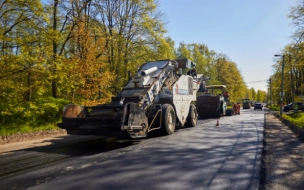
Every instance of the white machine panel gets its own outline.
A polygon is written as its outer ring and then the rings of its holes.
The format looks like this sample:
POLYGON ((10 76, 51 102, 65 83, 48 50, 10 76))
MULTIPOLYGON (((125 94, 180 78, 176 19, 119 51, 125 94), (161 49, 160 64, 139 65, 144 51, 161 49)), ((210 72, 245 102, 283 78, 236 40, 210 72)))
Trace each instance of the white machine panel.
POLYGON ((196 92, 193 92, 193 88, 192 86, 194 85, 192 77, 191 77, 188 75, 182 75, 179 79, 173 86, 173 102, 175 106, 176 110, 176 113, 177 117, 182 125, 184 125, 186 121, 188 115, 191 102, 196 100, 196 92))

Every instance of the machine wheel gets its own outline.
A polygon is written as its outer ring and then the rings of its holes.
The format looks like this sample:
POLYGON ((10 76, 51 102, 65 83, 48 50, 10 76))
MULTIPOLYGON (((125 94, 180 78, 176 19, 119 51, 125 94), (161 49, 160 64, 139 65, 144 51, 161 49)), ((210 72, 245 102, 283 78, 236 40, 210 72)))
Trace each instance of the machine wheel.
POLYGON ((196 106, 192 104, 190 104, 190 106, 188 116, 186 120, 185 126, 188 127, 195 127, 197 124, 197 120, 198 116, 196 106))
POLYGON ((175 112, 173 107, 169 104, 164 104, 162 107, 162 119, 161 130, 164 135, 169 135, 173 134, 175 130, 176 118, 175 112))
POLYGON ((226 109, 226 116, 232 116, 233 114, 233 110, 231 109, 226 109))

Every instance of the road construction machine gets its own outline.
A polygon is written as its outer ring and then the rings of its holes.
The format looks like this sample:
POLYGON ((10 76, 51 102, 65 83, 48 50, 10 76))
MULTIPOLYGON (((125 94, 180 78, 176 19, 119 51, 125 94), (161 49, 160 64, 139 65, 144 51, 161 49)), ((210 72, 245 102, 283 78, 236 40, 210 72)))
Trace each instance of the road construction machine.
POLYGON ((250 109, 251 107, 251 103, 250 99, 246 98, 244 99, 242 99, 242 103, 243 109, 250 109))
POLYGON ((147 62, 142 65, 134 76, 130 78, 126 85, 116 97, 112 97, 111 103, 92 106, 85 106, 69 104, 64 107, 63 113, 62 122, 57 124, 61 128, 66 129, 68 134, 112 136, 119 138, 137 138, 146 137, 150 131, 157 130, 166 136, 174 133, 176 126, 196 127, 197 122, 196 95, 199 88, 205 87, 205 81, 211 78, 203 74, 190 73, 192 75, 182 74, 184 69, 193 69, 196 64, 188 59, 180 59, 178 60, 163 60, 147 62))
POLYGON ((226 86, 224 85, 208 85, 210 86, 205 86, 205 90, 203 90, 199 89, 199 93, 197 97, 197 108, 198 116, 202 117, 203 118, 218 118, 225 115, 230 116, 233 114, 233 110, 229 108, 227 108, 227 104, 229 103, 229 98, 228 94, 226 94, 227 91, 225 90, 226 86))

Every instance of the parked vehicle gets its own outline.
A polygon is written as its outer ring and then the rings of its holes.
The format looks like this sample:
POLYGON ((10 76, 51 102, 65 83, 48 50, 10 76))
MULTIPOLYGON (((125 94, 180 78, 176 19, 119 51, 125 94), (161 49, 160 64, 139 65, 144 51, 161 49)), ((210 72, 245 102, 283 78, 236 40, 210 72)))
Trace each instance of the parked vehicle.
POLYGON ((136 74, 131 78, 121 92, 116 97, 112 97, 111 103, 87 107, 72 104, 65 106, 62 121, 62 123, 58 123, 59 127, 67 130, 67 134, 84 135, 90 135, 113 136, 119 138, 135 138, 146 137, 149 132, 156 130, 165 135, 169 135, 175 132, 175 125, 190 127, 195 127, 197 123, 196 95, 199 88, 204 82, 211 78, 201 74, 193 74, 191 75, 181 74, 183 69, 193 69, 196 64, 188 59, 181 59, 177 60, 161 60, 144 63, 138 70, 136 74))
POLYGON ((254 105, 254 110, 259 109, 263 110, 263 104, 258 102, 257 101, 254 105))
MULTIPOLYGON (((297 111, 298 110, 300 110, 304 111, 304 103, 302 102, 295 102, 296 106, 297 111)), ((293 103, 291 103, 289 104, 284 106, 283 109, 284 112, 288 112, 289 110, 293 110, 293 103)))

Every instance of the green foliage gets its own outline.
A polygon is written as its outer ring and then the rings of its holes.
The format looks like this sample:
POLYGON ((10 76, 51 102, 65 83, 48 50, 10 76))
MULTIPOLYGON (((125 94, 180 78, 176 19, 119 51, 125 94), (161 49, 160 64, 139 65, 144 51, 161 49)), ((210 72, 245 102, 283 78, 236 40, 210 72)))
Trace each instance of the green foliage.
POLYGON ((282 117, 287 120, 288 120, 298 126, 302 128, 304 128, 304 113, 300 112, 296 113, 288 114, 283 114, 282 117))
POLYGON ((187 58, 197 63, 197 73, 202 74, 208 72, 211 76, 210 84, 226 84, 231 101, 238 101, 244 97, 248 91, 237 65, 225 55, 208 49, 207 45, 194 43, 190 44, 182 43, 175 50, 175 42, 169 37, 165 36, 166 31, 162 16, 158 9, 156 0, 145 0, 127 1, 123 0, 109 1, 62 1, 53 1, 43 4, 38 0, 27 1, 23 0, 0 2, 0 56, 0 130, 2 134, 52 128, 56 128, 55 124, 60 119, 62 107, 68 103, 75 103, 89 105, 108 102, 112 96, 121 90, 128 79, 128 71, 134 74, 140 65, 148 61, 181 58, 187 58))
POLYGON ((54 127, 59 120, 61 119, 63 107, 69 102, 63 99, 56 99, 49 97, 51 98, 43 98, 39 99, 34 102, 19 102, 7 104, 3 101, 0 105, 0 128, 1 134, 6 133, 9 131, 17 131, 21 132, 35 130, 40 130, 41 128, 45 128, 49 129, 54 127))
POLYGON ((256 100, 258 102, 266 102, 266 92, 264 91, 259 90, 257 91, 256 100))
POLYGON ((280 109, 280 107, 276 105, 273 105, 269 108, 273 111, 279 111, 280 109))
POLYGON ((227 89, 229 92, 230 101, 236 102, 241 100, 246 95, 246 91, 248 91, 240 72, 235 63, 229 60, 228 56, 211 51, 208 48, 205 44, 194 44, 196 43, 190 44, 181 43, 177 49, 177 58, 187 58, 193 61, 198 65, 196 65, 197 73, 200 74, 209 73, 209 76, 211 76, 211 80, 206 83, 209 85, 226 85, 227 89))
POLYGON ((245 95, 246 94, 244 98, 246 98, 252 100, 253 100, 252 93, 253 92, 249 89, 246 89, 245 95))
POLYGON ((292 102, 294 96, 303 95, 304 89, 304 79, 303 81, 304 73, 304 59, 303 55, 304 51, 303 35, 304 23, 304 15, 303 2, 298 1, 298 4, 290 8, 290 12, 288 16, 292 21, 293 26, 296 28, 293 34, 292 39, 293 42, 285 46, 282 51, 276 54, 284 55, 284 60, 282 56, 275 59, 276 62, 273 66, 274 72, 270 79, 272 79, 271 86, 272 95, 271 99, 278 103, 280 99, 281 84, 283 63, 284 63, 284 74, 283 72, 284 80, 284 86, 283 93, 284 91, 283 103, 288 103, 292 102))
POLYGON ((251 93, 252 97, 253 100, 256 101, 257 101, 257 94, 254 88, 250 88, 251 93))

